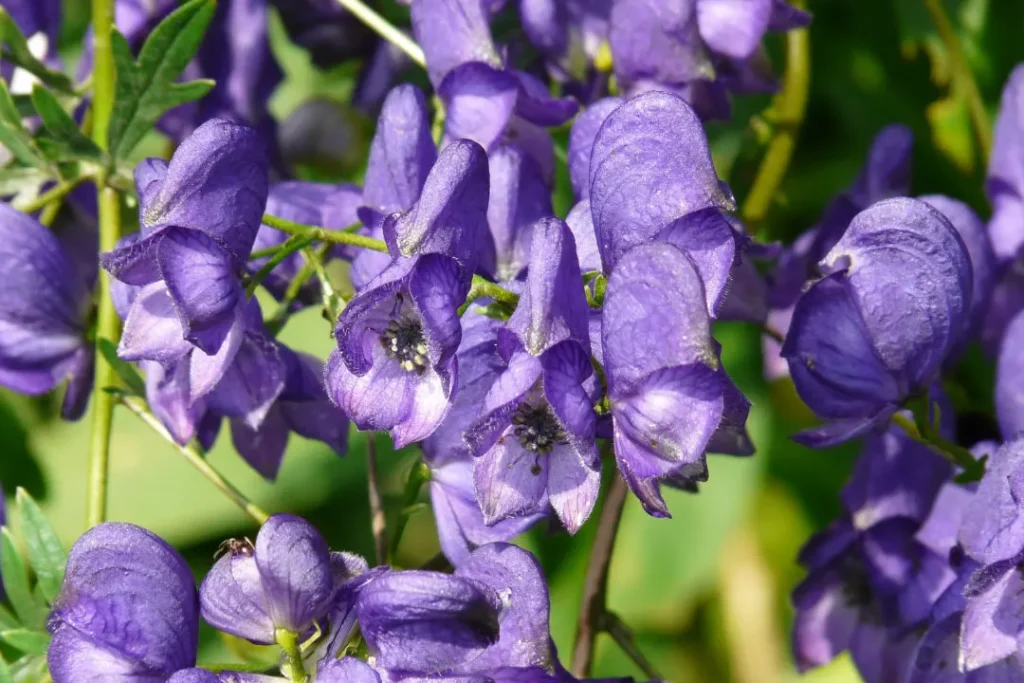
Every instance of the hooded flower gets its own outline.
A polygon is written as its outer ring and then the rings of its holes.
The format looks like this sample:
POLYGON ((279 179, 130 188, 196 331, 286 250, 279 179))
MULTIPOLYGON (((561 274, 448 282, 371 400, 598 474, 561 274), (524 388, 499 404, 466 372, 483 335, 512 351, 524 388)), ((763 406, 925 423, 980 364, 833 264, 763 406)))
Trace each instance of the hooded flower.
POLYGON ((65 380, 69 380, 62 412, 67 419, 77 419, 85 409, 92 383, 93 361, 92 346, 87 339, 93 282, 79 276, 78 264, 53 234, 31 217, 19 212, 7 204, 0 204, 0 264, 7 276, 6 292, 0 301, 0 384, 17 392, 33 395, 49 392, 65 380))
POLYGON ((925 203, 910 199, 893 199, 877 203, 854 218, 845 234, 820 264, 827 275, 810 287, 797 303, 781 355, 787 359, 797 391, 808 406, 831 422, 820 428, 799 434, 798 441, 823 448, 859 435, 887 421, 906 398, 930 388, 952 348, 963 337, 971 303, 972 267, 964 243, 945 217, 925 203))
MULTIPOLYGON (((429 76, 445 106, 445 126, 448 139, 471 139, 490 151, 510 135, 520 136, 523 129, 562 125, 576 114, 578 106, 572 99, 552 99, 545 84, 527 73, 507 68, 492 39, 484 4, 477 0, 419 0, 411 5, 411 18, 414 35, 425 52, 429 76)), ((539 150, 526 146, 544 169, 543 157, 550 154, 551 143, 545 134, 539 150)))
POLYGON ((293 515, 276 514, 261 527, 254 545, 246 541, 228 541, 226 551, 210 570, 200 589, 201 612, 204 619, 218 629, 258 644, 273 644, 276 639, 275 632, 278 628, 301 636, 328 615, 339 587, 333 567, 335 562, 323 537, 307 522, 293 515))
MULTIPOLYGON (((183 345, 194 345, 207 354, 216 354, 243 318, 245 298, 239 275, 245 268, 259 227, 267 197, 267 161, 252 129, 222 120, 212 120, 203 125, 177 149, 169 164, 157 159, 146 160, 136 168, 141 234, 101 257, 101 262, 114 278, 132 286, 150 286, 150 294, 161 288, 184 334, 180 340, 149 340, 165 348, 154 353, 177 353, 183 345)), ((151 295, 138 296, 125 324, 131 326, 136 307, 147 307, 151 295)))
POLYGON ((634 247, 624 255, 609 278, 602 313, 602 347, 613 425, 615 454, 619 469, 650 514, 667 517, 668 512, 655 486, 659 479, 683 475, 689 478, 704 468, 703 457, 724 418, 736 411, 741 415, 740 432, 748 406, 721 368, 716 345, 712 339, 703 284, 692 261, 676 247, 658 242, 634 247))
POLYGON ((406 213, 389 216, 383 228, 393 260, 342 312, 335 331, 338 346, 329 359, 325 376, 329 397, 362 429, 392 430, 396 448, 427 437, 445 418, 457 380, 457 351, 462 334, 457 309, 465 299, 481 244, 486 238, 486 211, 489 183, 486 156, 479 146, 469 141, 457 141, 443 151, 427 179, 418 202, 406 213))
POLYGON ((551 218, 539 221, 532 228, 534 243, 524 292, 499 345, 509 365, 485 395, 480 416, 469 428, 466 438, 475 457, 474 478, 478 500, 487 523, 544 512, 549 503, 571 534, 576 532, 592 511, 600 488, 600 460, 595 441, 596 417, 593 409, 597 391, 589 356, 588 310, 573 235, 563 221, 551 218))
POLYGON ((507 519, 490 525, 486 524, 476 497, 473 472, 473 458, 463 437, 465 432, 478 417, 489 389, 507 366, 497 351, 497 321, 479 314, 470 309, 463 318, 463 338, 457 355, 459 362, 459 383, 451 409, 444 421, 423 443, 424 460, 431 472, 430 497, 442 550, 453 566, 458 566, 476 548, 493 542, 510 541, 543 518, 539 515, 507 519))
POLYGON ((535 225, 543 218, 553 215, 551 199, 551 189, 535 161, 517 145, 509 144, 493 150, 489 155, 490 190, 487 217, 495 252, 493 265, 481 263, 481 269, 498 281, 519 279, 529 262, 535 225))
POLYGON ((642 94, 620 106, 608 115, 595 137, 589 163, 589 197, 592 216, 605 273, 613 273, 620 259, 634 246, 656 240, 672 243, 691 257, 703 281, 708 310, 714 315, 724 299, 730 272, 736 259, 736 238, 731 225, 721 211, 736 208, 730 191, 717 177, 702 125, 693 110, 680 97, 662 92, 642 94))
POLYGON ((133 525, 118 523, 104 523, 86 532, 75 544, 70 553, 60 594, 55 599, 47 627, 53 636, 47 656, 50 671, 55 683, 83 683, 91 681, 162 683, 179 670, 195 666, 198 643, 198 602, 192 575, 183 558, 167 544, 152 533, 133 525))
POLYGON ((1004 87, 999 113, 994 129, 992 151, 989 163, 986 190, 994 212, 987 227, 996 256, 1002 264, 1014 260, 1021 255, 1021 247, 1024 243, 1024 165, 1021 161, 1021 155, 1024 150, 1024 66, 1017 66, 1011 74, 1004 87))

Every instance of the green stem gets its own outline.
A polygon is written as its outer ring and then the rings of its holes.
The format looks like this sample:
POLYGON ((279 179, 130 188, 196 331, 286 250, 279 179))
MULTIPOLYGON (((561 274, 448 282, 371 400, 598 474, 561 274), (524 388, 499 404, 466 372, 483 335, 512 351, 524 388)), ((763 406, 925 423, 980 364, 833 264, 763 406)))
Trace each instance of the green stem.
POLYGON ((417 501, 422 485, 431 480, 431 474, 428 466, 419 460, 410 473, 406 485, 402 509, 399 515, 391 542, 389 555, 393 564, 396 553, 409 518, 408 512, 417 501))
POLYGON ((338 231, 316 226, 310 226, 270 215, 265 213, 262 220, 263 223, 273 228, 291 235, 298 235, 309 236, 318 241, 354 246, 384 253, 389 251, 384 241, 344 231, 338 231))
POLYGON ((301 654, 301 650, 297 634, 288 631, 284 629, 277 629, 275 633, 275 637, 277 644, 281 647, 285 654, 287 662, 287 672, 290 680, 294 683, 306 683, 309 679, 305 669, 301 654))
POLYGON ((975 459, 969 450, 945 439, 932 429, 922 429, 911 419, 900 413, 895 413, 892 418, 893 423, 900 427, 909 438, 928 447, 963 470, 958 480, 966 482, 979 480, 984 472, 984 462, 975 459))
POLYGON ((92 104, 92 139, 105 152, 108 147, 108 131, 113 109, 116 80, 116 72, 113 56, 111 35, 114 29, 114 0, 92 0, 93 43, 92 104))
POLYGON ((464 303, 458 310, 460 316, 465 313, 469 306, 478 299, 483 298, 490 298, 497 302, 508 306, 514 309, 518 304, 519 296, 500 286, 485 279, 476 274, 473 278, 470 290, 464 303))
POLYGON ((265 322, 265 326, 272 336, 276 336, 284 326, 291 314, 292 305, 299 295, 303 287, 315 274, 315 269, 313 260, 307 260, 303 267, 292 280, 272 316, 265 322))
POLYGON ((323 265, 323 250, 317 251, 307 248, 305 254, 308 263, 312 266, 320 285, 322 303, 332 323, 337 321, 344 304, 342 297, 337 293, 323 265))
MULTIPOLYGON (((750 233, 754 234, 768 215, 790 163, 807 104, 810 76, 810 45, 808 29, 798 29, 787 32, 787 61, 782 90, 775 96, 772 106, 775 131, 742 209, 742 217, 750 233)), ((799 8, 803 2, 792 2, 799 8)))
POLYGON ((282 244, 269 260, 263 265, 257 273, 252 276, 246 288, 246 296, 251 297, 269 274, 288 257, 306 247, 314 241, 316 237, 308 235, 296 235, 292 236, 282 244))
POLYGON ((403 52, 415 63, 421 67, 426 68, 426 60, 424 52, 417 43, 406 34, 394 26, 375 11, 360 0, 338 0, 339 4, 348 10, 365 24, 389 42, 393 44, 403 52))
POLYGON ((375 560, 375 565, 383 565, 387 560, 389 548, 387 533, 386 517, 380 485, 375 446, 375 432, 371 431, 367 433, 366 442, 367 475, 368 483, 368 495, 371 512, 371 530, 374 538, 375 560))
POLYGON ((968 63, 953 25, 946 13, 941 0, 923 0, 941 39, 945 46, 950 57, 954 76, 965 98, 982 156, 986 163, 992 147, 992 133, 988 115, 976 81, 968 63))
POLYGON ((610 612, 605 615, 603 622, 604 629, 630 658, 644 673, 646 677, 652 680, 664 680, 640 649, 630 628, 616 615, 610 612))
POLYGON ((33 199, 15 207, 21 211, 30 214, 43 209, 55 202, 61 199, 83 182, 90 176, 83 175, 73 179, 62 182, 33 199))
MULTIPOLYGON (((221 492, 259 524, 265 523, 269 518, 268 514, 252 502, 213 468, 205 458, 191 445, 183 446, 177 443, 159 419, 155 417, 142 400, 131 396, 120 395, 115 397, 155 432, 171 444, 195 468, 221 492)), ((113 398, 116 396, 105 392, 100 392, 113 398)))

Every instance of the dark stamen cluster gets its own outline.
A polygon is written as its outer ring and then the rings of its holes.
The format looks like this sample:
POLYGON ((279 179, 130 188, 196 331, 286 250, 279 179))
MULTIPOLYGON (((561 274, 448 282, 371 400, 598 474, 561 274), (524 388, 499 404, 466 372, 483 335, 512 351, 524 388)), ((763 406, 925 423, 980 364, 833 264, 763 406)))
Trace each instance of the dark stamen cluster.
POLYGON ((545 403, 538 405, 523 403, 519 407, 513 417, 514 432, 522 447, 528 451, 544 455, 548 454, 555 445, 565 441, 565 434, 552 412, 549 406, 545 403))
POLYGON ((429 360, 427 355, 428 349, 424 335, 422 325, 418 320, 404 319, 398 320, 392 319, 387 327, 380 336, 380 342, 387 356, 396 359, 404 370, 418 374, 422 374, 428 366, 429 360))

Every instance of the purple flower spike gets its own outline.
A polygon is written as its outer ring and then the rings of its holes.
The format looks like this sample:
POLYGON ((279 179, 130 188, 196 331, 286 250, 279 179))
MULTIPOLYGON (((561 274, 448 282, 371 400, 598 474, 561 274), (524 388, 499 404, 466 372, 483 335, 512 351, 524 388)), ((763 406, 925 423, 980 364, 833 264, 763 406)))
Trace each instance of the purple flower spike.
POLYGON ((198 643, 198 603, 192 574, 183 558, 165 542, 150 532, 133 525, 118 523, 104 523, 85 533, 72 547, 60 593, 55 600, 47 626, 53 636, 48 653, 48 664, 55 683, 75 683, 87 681, 164 681, 179 669, 195 666, 198 643))
POLYGON ((721 370, 711 333, 703 286, 694 266, 684 253, 668 244, 657 243, 636 247, 624 255, 609 279, 602 317, 602 343, 612 414, 616 460, 627 482, 652 514, 665 515, 664 504, 644 482, 664 477, 700 461, 723 417, 730 382, 721 370))
POLYGON ((489 179, 486 154, 473 142, 459 141, 446 147, 428 178, 419 201, 407 214, 390 216, 383 227, 394 261, 344 308, 336 329, 337 349, 331 354, 325 374, 328 395, 362 429, 392 430, 397 448, 426 437, 440 424, 447 412, 452 391, 457 382, 456 352, 462 335, 457 309, 465 299, 476 262, 487 237, 486 216, 489 179))
POLYGON ((724 297, 725 284, 735 259, 735 239, 732 228, 718 210, 735 208, 733 199, 716 175, 702 125, 693 110, 679 97, 663 92, 654 92, 639 96, 622 105, 608 116, 597 135, 590 160, 590 198, 593 220, 606 274, 613 272, 617 263, 631 247, 657 239, 671 242, 687 252, 704 280, 709 309, 713 313, 724 297))
POLYGON ((798 301, 782 352, 788 362, 798 393, 814 411, 833 422, 820 429, 798 435, 801 441, 819 448, 852 438, 887 420, 908 396, 928 389, 954 345, 962 338, 968 318, 972 287, 972 266, 962 240, 943 215, 923 202, 910 199, 891 199, 876 204, 856 216, 843 237, 822 261, 822 268, 831 274, 814 284, 798 301))
POLYGON ((275 643, 275 630, 281 628, 293 633, 303 634, 328 613, 337 588, 327 544, 317 530, 300 518, 286 514, 278 514, 271 517, 261 528, 254 546, 245 541, 231 541, 228 552, 217 561, 200 587, 200 601, 203 618, 217 629, 259 644, 275 643))
POLYGON ((1024 149, 1024 66, 1017 66, 1011 74, 1004 87, 999 113, 994 130, 992 152, 989 164, 986 190, 993 208, 993 213, 988 228, 995 253, 1001 264, 1014 259, 1020 254, 1024 239, 1024 167, 1021 161, 1021 154, 1024 149))
MULTIPOLYGON (((31 217, 17 211, 7 204, 0 204, 0 264, 8 278, 7 289, 0 303, 0 384, 17 392, 35 395, 50 391, 66 379, 70 379, 68 398, 72 398, 72 388, 91 377, 93 352, 85 336, 91 304, 90 295, 91 283, 80 282, 76 275, 76 264, 51 232, 31 217)), ((73 400, 66 407, 79 409, 64 412, 69 419, 77 418, 85 406, 73 400)))
POLYGON ((596 423, 590 379, 588 312, 572 235, 563 221, 550 217, 533 225, 534 242, 524 294, 507 327, 515 336, 508 366, 487 393, 479 419, 470 426, 465 437, 475 457, 474 478, 478 498, 486 523, 543 513, 549 503, 571 534, 577 531, 593 509, 600 486, 600 465, 595 439, 596 423))
POLYGON ((220 120, 212 120, 201 126, 177 150, 169 166, 156 162, 140 165, 137 175, 140 204, 141 235, 101 257, 101 264, 117 279, 133 286, 164 282, 186 339, 210 355, 215 354, 227 338, 245 298, 237 274, 245 266, 258 231, 267 196, 267 162, 253 129, 220 120))

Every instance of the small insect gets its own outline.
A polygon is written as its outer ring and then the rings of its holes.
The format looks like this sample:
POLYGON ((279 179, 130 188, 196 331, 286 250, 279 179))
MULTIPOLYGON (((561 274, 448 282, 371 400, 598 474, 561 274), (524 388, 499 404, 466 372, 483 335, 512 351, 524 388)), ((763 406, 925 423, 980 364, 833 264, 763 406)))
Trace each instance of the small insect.
POLYGON ((214 556, 215 560, 227 554, 236 555, 252 555, 254 551, 254 547, 250 539, 246 538, 240 539, 231 538, 222 542, 218 548, 214 556))

